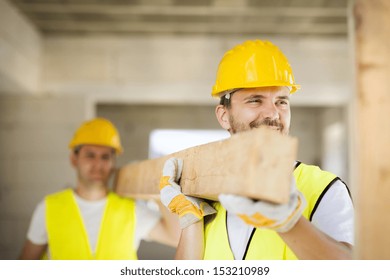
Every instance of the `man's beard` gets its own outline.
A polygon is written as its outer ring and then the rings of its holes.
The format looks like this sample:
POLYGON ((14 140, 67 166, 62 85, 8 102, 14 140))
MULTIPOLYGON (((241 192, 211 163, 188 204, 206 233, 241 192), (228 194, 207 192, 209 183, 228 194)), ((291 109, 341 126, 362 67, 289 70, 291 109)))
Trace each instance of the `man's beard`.
POLYGON ((284 132, 284 125, 280 122, 276 120, 272 120, 268 118, 261 120, 262 121, 257 120, 250 122, 249 125, 240 122, 236 122, 236 121, 233 116, 230 115, 229 118, 230 127, 231 127, 229 131, 233 134, 237 133, 238 132, 246 131, 254 128, 258 128, 261 126, 265 126, 276 127, 281 133, 286 134, 288 134, 284 132))

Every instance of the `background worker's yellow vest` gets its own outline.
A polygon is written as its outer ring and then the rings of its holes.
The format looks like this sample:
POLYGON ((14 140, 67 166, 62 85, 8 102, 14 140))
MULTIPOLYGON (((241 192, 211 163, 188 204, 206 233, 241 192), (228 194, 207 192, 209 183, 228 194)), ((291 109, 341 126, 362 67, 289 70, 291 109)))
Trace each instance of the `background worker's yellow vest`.
POLYGON ((109 192, 100 227, 96 249, 94 256, 90 247, 87 233, 78 207, 72 190, 68 189, 57 193, 49 195, 45 198, 46 208, 46 223, 48 235, 48 245, 51 259, 65 260, 120 259, 135 259, 137 258, 133 243, 134 239, 136 219, 135 210, 135 204, 133 200, 128 199, 109 192))
MULTIPOLYGON (((303 194, 307 202, 307 205, 303 213, 304 218, 311 220, 311 217, 326 189, 330 187, 334 181, 338 178, 333 174, 322 170, 316 166, 305 165, 301 163, 294 169, 294 177, 296 181, 297 187, 303 194)), ((295 255, 277 233, 271 230, 262 229, 256 228, 253 232, 248 244, 244 258, 256 260, 271 260, 298 259, 295 255)), ((226 211, 218 202, 213 205, 216 208, 217 214, 213 220, 205 226, 205 250, 204 259, 216 259, 214 260, 234 259, 234 257, 229 244, 226 226, 226 211)))

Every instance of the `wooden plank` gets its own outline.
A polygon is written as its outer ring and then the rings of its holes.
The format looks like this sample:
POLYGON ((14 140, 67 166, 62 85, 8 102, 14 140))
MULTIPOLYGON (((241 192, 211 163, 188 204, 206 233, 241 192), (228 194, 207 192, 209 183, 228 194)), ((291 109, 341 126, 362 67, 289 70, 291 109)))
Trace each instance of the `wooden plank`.
POLYGON ((357 167, 356 185, 352 191, 355 196, 356 218, 356 236, 355 259, 390 259, 390 220, 386 217, 390 210, 390 151, 389 147, 390 139, 390 38, 389 34, 390 26, 390 0, 356 0, 354 8, 356 63, 356 88, 357 92, 356 99, 357 103, 355 120, 358 125, 356 133, 357 139, 355 148, 357 167))
POLYGON ((128 164, 120 169, 115 184, 115 191, 121 195, 133 197, 159 197, 159 181, 165 160, 172 156, 183 159, 184 163, 182 177, 180 182, 183 193, 193 196, 216 200, 220 192, 238 194, 258 199, 262 199, 278 203, 284 203, 288 201, 289 187, 296 157, 298 141, 294 138, 282 135, 267 128, 260 128, 234 135, 228 139, 214 142, 198 146, 155 159, 128 164))

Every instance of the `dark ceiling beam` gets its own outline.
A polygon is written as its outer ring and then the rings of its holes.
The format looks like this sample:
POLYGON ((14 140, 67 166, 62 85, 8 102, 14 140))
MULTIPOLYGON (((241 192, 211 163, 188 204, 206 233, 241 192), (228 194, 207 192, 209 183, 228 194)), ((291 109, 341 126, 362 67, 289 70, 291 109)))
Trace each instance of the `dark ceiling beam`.
POLYGON ((55 32, 102 32, 127 33, 131 32, 138 33, 192 33, 215 34, 294 34, 345 35, 347 31, 347 24, 341 23, 297 23, 289 25, 281 25, 277 22, 261 22, 257 23, 239 22, 230 23, 222 22, 201 23, 187 22, 141 22, 122 22, 78 21, 74 21, 70 22, 65 20, 37 20, 36 23, 43 32, 57 31, 55 32))
POLYGON ((347 8, 319 7, 270 7, 259 8, 255 7, 233 7, 211 6, 168 6, 120 5, 88 4, 34 3, 18 3, 18 7, 23 11, 27 13, 33 13, 48 14, 52 13, 63 14, 71 13, 82 14, 122 15, 153 15, 176 16, 233 16, 268 17, 272 16, 289 17, 308 17, 325 18, 329 17, 334 18, 347 18, 347 8))

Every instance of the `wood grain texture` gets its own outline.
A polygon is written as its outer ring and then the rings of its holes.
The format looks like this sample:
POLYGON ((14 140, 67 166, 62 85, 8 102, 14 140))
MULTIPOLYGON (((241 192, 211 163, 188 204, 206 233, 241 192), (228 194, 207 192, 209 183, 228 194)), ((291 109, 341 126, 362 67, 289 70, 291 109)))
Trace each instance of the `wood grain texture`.
POLYGON ((357 92, 356 121, 358 125, 356 152, 358 161, 357 185, 352 189, 355 196, 356 218, 356 238, 355 259, 390 259, 390 221, 387 217, 390 209, 390 117, 390 0, 356 0, 354 8, 356 59, 356 86, 357 92))
POLYGON ((115 185, 115 191, 124 196, 145 198, 159 197, 159 182, 164 162, 171 157, 181 158, 184 162, 182 176, 180 182, 183 193, 189 195, 217 201, 218 193, 230 193, 243 195, 256 199, 262 199, 278 203, 284 203, 288 201, 289 188, 297 152, 298 141, 296 139, 265 128, 259 128, 250 131, 237 134, 225 140, 210 143, 194 147, 169 155, 160 158, 133 163, 123 166, 118 173, 115 185))

